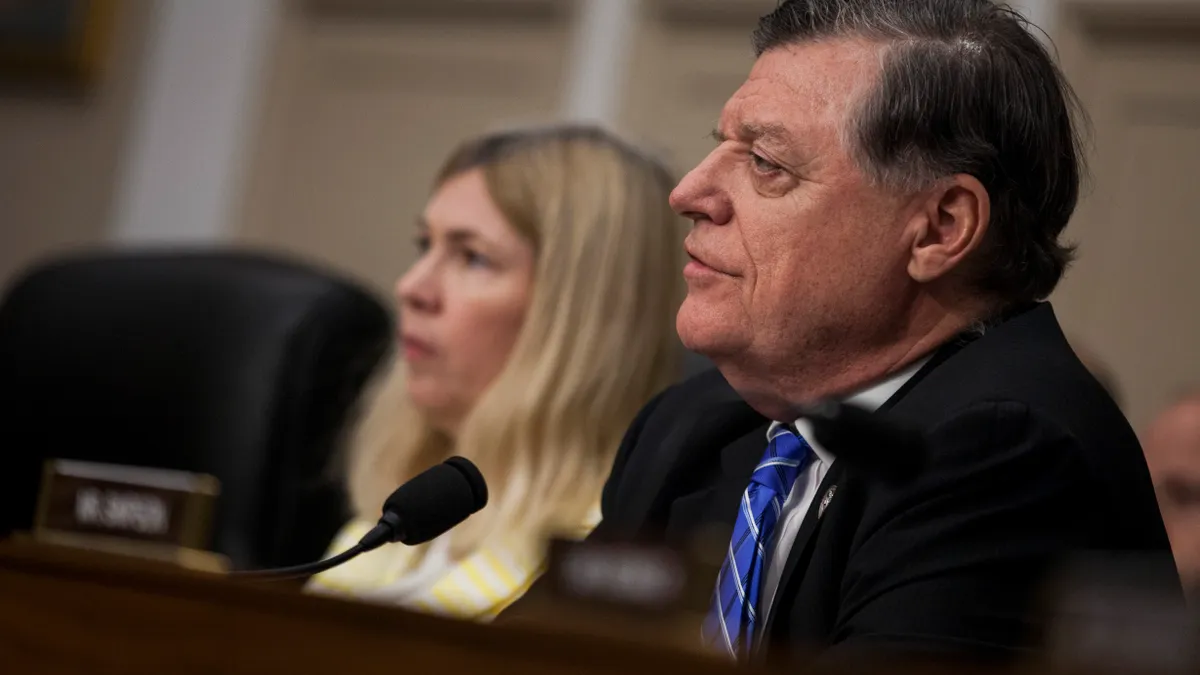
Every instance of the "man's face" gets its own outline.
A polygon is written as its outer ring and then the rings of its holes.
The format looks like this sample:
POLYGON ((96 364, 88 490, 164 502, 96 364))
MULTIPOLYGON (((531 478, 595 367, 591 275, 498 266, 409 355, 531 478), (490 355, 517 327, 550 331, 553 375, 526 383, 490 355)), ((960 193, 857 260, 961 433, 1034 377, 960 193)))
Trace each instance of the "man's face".
POLYGON ((841 40, 779 47, 760 56, 746 81, 725 105, 717 131, 718 147, 682 180, 671 195, 671 206, 696 224, 685 242, 691 260, 684 271, 689 293, 677 316, 677 330, 687 347, 711 357, 738 391, 759 386, 764 378, 805 369, 823 359, 823 369, 835 373, 839 361, 896 336, 897 309, 911 290, 906 271, 911 240, 906 238, 904 224, 910 200, 873 184, 854 161, 849 130, 853 112, 880 75, 879 48, 867 43, 841 40))

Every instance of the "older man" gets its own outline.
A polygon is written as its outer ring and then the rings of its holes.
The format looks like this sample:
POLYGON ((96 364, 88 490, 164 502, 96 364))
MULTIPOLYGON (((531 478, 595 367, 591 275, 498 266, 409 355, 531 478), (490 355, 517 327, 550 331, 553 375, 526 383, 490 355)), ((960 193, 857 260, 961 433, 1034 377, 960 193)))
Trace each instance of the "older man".
MULTIPOLYGON (((686 346, 713 359, 718 369, 667 391, 643 409, 626 436, 604 496, 602 533, 645 536, 651 532, 680 543, 716 528, 729 540, 705 635, 718 648, 742 659, 769 644, 861 651, 879 648, 1012 657, 1038 634, 1033 612, 1045 575, 1061 557, 1090 548, 1166 553, 1168 543, 1139 444, 1117 407, 1070 349, 1045 298, 1059 281, 1072 252, 1057 241, 1077 202, 1081 160, 1069 87, 1019 16, 986 0, 787 0, 761 20, 753 38, 758 62, 721 113, 712 153, 677 186, 670 203, 695 225, 686 243, 688 296, 678 314, 677 329, 686 346), (929 462, 914 480, 900 485, 876 480, 869 465, 851 463, 818 446, 799 410, 802 404, 836 396, 906 421, 927 434, 929 462)), ((882 457, 893 448, 867 448, 882 457)))

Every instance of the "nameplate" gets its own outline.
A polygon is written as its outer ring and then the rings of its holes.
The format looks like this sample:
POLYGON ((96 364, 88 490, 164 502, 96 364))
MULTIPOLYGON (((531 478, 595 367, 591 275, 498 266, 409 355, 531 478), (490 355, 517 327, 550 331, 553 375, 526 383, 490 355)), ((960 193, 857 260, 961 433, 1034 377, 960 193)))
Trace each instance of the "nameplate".
POLYGON ((704 608, 711 598, 714 573, 708 573, 684 554, 668 547, 627 542, 610 542, 551 540, 547 572, 551 594, 560 602, 575 604, 599 605, 641 613, 665 614, 693 613, 704 608))
POLYGON ((219 491, 218 481, 211 476, 178 471, 123 466, 68 460, 50 460, 45 465, 42 486, 34 529, 34 536, 82 535, 173 547, 203 549, 208 547, 215 499, 219 491))

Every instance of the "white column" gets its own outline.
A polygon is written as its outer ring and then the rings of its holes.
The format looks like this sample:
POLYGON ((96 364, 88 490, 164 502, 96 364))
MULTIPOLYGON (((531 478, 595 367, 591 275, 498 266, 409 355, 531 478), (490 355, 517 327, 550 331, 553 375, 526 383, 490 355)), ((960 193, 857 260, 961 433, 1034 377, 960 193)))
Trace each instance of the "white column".
POLYGON ((596 122, 605 125, 614 125, 619 114, 622 95, 640 9, 640 0, 579 0, 580 4, 568 69, 562 115, 571 120, 596 122))
POLYGON ((242 183, 248 133, 262 86, 260 81, 275 23, 282 6, 279 0, 160 0, 147 51, 147 60, 116 196, 112 224, 112 238, 119 243, 213 243, 229 237, 232 212, 242 183))

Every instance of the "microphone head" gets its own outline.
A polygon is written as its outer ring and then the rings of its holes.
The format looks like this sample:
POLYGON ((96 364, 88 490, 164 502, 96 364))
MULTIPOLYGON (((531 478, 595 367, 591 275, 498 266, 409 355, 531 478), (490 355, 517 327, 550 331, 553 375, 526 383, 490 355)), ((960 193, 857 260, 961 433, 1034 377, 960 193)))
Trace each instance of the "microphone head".
POLYGON ((488 503, 488 491, 485 479, 477 467, 470 460, 457 456, 447 459, 444 463, 460 471, 470 486, 474 499, 477 504, 473 512, 482 509, 488 503))
POLYGON ((924 435, 919 431, 890 418, 884 413, 873 413, 853 405, 827 400, 805 408, 801 414, 812 424, 815 441, 830 452, 867 473, 889 482, 903 482, 913 479, 925 463, 927 451, 924 435))
POLYGON ((385 517, 391 515, 398 519, 400 525, 393 530, 392 541, 399 541, 407 545, 415 545, 429 541, 448 531, 487 504, 487 487, 482 475, 472 462, 461 457, 453 457, 445 462, 434 466, 419 474, 399 487, 388 497, 383 506, 385 517))

